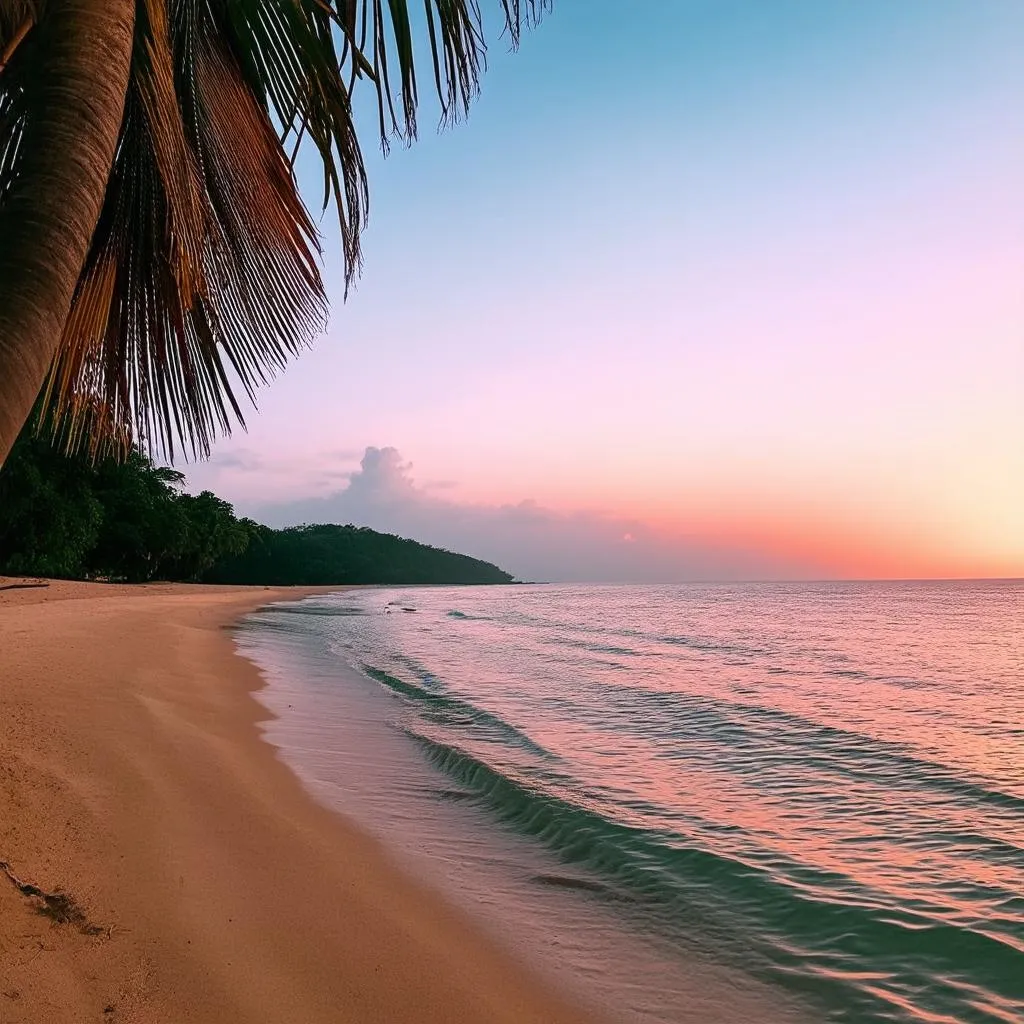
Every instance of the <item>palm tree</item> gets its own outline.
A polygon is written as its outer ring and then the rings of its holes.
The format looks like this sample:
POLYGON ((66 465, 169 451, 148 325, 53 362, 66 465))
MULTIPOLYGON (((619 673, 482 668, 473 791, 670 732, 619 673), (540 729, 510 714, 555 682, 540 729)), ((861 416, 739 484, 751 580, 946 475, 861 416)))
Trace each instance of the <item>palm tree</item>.
MULTIPOLYGON (((300 146, 311 146, 323 165, 324 205, 338 210, 347 286, 360 268, 360 236, 368 206, 367 181, 351 107, 358 82, 373 92, 381 141, 415 138, 419 91, 409 0, 0 0, 0 466, 40 395, 70 446, 85 441, 95 449, 140 438, 173 456, 179 442, 195 455, 208 453, 212 439, 242 419, 238 390, 249 397, 325 325, 326 301, 320 273, 318 232, 298 192, 292 166, 300 146)), ((424 47, 445 123, 463 116, 477 89, 486 49, 478 0, 424 0, 424 47)), ((498 0, 510 43, 547 8, 549 0, 498 0)))

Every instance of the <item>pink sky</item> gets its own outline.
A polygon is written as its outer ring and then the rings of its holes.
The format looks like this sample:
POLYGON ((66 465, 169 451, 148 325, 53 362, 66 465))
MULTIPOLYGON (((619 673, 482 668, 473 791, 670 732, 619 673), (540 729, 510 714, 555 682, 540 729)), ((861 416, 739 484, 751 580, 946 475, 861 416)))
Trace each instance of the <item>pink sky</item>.
POLYGON ((1024 575, 1024 122, 1023 7, 997 1, 828 5, 796 0, 771 19, 751 0, 730 0, 716 16, 689 2, 638 20, 624 39, 583 33, 582 14, 566 2, 514 58, 498 55, 470 123, 373 167, 374 202, 364 279, 346 307, 337 301, 329 335, 263 394, 249 431, 219 445, 210 464, 190 470, 192 485, 212 487, 249 512, 343 489, 367 446, 396 446, 423 490, 474 508, 531 501, 559 513, 585 510, 640 523, 663 539, 689 538, 713 549, 757 550, 803 573, 810 561, 826 576, 1024 575), (623 94, 605 107, 584 83, 613 54, 623 68, 623 94))

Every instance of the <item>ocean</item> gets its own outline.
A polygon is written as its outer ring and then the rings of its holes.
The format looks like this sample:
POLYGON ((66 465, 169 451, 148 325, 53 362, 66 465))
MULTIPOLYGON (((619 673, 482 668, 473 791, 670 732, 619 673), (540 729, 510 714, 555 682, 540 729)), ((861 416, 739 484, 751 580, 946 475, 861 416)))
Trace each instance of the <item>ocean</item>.
POLYGON ((389 857, 460 905, 514 954, 616 1021, 1024 1022, 1024 582, 987 582, 418 588, 353 590, 263 609, 239 626, 238 644, 269 680, 260 697, 275 714, 265 733, 315 796, 377 835, 389 857))

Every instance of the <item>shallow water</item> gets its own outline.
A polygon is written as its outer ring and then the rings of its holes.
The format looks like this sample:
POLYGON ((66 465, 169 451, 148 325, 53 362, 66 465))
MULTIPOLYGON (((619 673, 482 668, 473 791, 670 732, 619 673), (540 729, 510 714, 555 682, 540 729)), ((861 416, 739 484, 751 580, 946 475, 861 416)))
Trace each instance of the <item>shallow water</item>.
POLYGON ((267 733, 318 796, 371 827, 424 878, 453 894, 519 951, 622 1020, 777 1019, 962 1022, 1024 1020, 1024 589, 1019 582, 641 587, 521 587, 352 591, 259 612, 240 633, 240 643, 271 679, 264 698, 280 716, 267 733))

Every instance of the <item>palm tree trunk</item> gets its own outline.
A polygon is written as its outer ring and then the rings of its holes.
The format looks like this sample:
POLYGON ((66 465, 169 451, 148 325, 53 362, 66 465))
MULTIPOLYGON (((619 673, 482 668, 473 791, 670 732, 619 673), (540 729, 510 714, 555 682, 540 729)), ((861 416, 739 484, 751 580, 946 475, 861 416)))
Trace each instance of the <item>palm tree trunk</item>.
POLYGON ((0 207, 0 467, 29 415, 58 346, 101 209, 121 127, 131 59, 136 0, 47 0, 41 20, 34 30, 37 56, 30 85, 31 112, 22 142, 17 178, 0 207))

